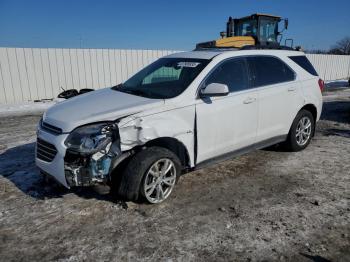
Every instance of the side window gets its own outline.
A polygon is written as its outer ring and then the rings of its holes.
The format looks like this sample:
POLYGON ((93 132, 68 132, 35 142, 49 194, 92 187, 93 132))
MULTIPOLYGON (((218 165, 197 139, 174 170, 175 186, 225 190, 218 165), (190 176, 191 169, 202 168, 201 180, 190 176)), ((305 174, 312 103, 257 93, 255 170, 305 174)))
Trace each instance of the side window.
POLYGON ((253 86, 256 87, 286 82, 294 80, 295 76, 294 73, 284 62, 277 58, 266 56, 257 56, 255 57, 248 57, 247 60, 253 74, 253 86))
POLYGON ((318 75, 315 69, 311 63, 306 57, 307 56, 290 56, 288 57, 300 66, 305 70, 311 74, 315 76, 319 76, 318 75))
POLYGON ((226 84, 228 87, 230 92, 235 92, 247 89, 249 88, 248 81, 248 74, 246 66, 245 59, 243 58, 235 58, 224 62, 217 67, 209 76, 206 81, 206 85, 213 83, 217 83, 226 84))

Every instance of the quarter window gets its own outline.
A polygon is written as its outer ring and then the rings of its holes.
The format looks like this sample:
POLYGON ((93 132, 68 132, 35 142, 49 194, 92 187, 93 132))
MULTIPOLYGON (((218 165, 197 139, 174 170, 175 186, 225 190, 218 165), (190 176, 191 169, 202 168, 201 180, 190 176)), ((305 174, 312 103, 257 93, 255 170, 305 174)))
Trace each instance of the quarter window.
POLYGON ((217 83, 224 84, 228 86, 230 92, 235 92, 243 90, 248 89, 249 85, 248 84, 247 70, 246 66, 245 59, 241 58, 236 58, 224 62, 217 67, 209 76, 206 81, 206 85, 213 83, 217 83))
POLYGON ((307 56, 289 56, 291 57, 288 57, 300 66, 305 70, 311 74, 315 76, 319 76, 318 75, 316 71, 311 63, 306 57, 307 56))
POLYGON ((253 87, 256 87, 281 83, 290 81, 294 80, 295 76, 293 71, 282 61, 274 57, 264 56, 259 56, 255 57, 247 57, 247 60, 252 72, 253 87))

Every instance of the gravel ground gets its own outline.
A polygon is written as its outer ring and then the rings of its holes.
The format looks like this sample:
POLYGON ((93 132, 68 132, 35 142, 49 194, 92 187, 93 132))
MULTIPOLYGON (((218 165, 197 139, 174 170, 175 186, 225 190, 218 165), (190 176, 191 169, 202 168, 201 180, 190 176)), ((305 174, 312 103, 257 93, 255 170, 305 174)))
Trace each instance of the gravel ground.
POLYGON ((47 261, 51 260, 66 261, 217 261, 350 261, 350 91, 338 91, 326 94, 323 114, 313 141, 307 149, 298 153, 282 152, 278 147, 257 151, 211 167, 187 174, 181 178, 171 198, 161 205, 151 205, 119 202, 108 195, 99 194, 100 188, 68 191, 43 183, 34 164, 35 127, 40 115, 9 116, 0 118, 0 261, 47 261))

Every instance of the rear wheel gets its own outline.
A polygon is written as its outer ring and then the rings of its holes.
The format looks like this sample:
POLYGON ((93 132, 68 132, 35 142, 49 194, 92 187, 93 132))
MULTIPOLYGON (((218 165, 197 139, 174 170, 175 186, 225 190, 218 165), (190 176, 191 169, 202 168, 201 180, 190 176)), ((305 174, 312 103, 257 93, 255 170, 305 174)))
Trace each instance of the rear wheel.
POLYGON ((177 156, 172 152, 167 149, 159 147, 149 147, 138 153, 130 160, 123 173, 121 179, 118 192, 119 196, 126 200, 136 201, 142 199, 152 204, 161 203, 169 197, 173 190, 181 171, 181 163, 177 156))
POLYGON ((312 114, 309 111, 305 110, 301 110, 297 115, 293 122, 293 123, 289 132, 288 137, 286 143, 287 148, 291 151, 298 151, 302 150, 308 146, 314 133, 315 125, 315 121, 312 114))

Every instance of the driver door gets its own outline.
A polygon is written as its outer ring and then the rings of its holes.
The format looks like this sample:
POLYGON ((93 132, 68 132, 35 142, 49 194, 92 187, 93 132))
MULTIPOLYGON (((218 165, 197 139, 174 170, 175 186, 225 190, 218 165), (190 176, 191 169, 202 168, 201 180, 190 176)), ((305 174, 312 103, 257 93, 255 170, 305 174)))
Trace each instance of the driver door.
POLYGON ((209 74, 202 88, 211 83, 218 83, 227 85, 230 91, 227 96, 215 97, 215 96, 200 98, 196 105, 197 125, 197 164, 204 161, 227 154, 254 144, 256 140, 258 119, 258 96, 256 91, 250 88, 247 63, 245 58, 233 58, 222 62, 209 74))

